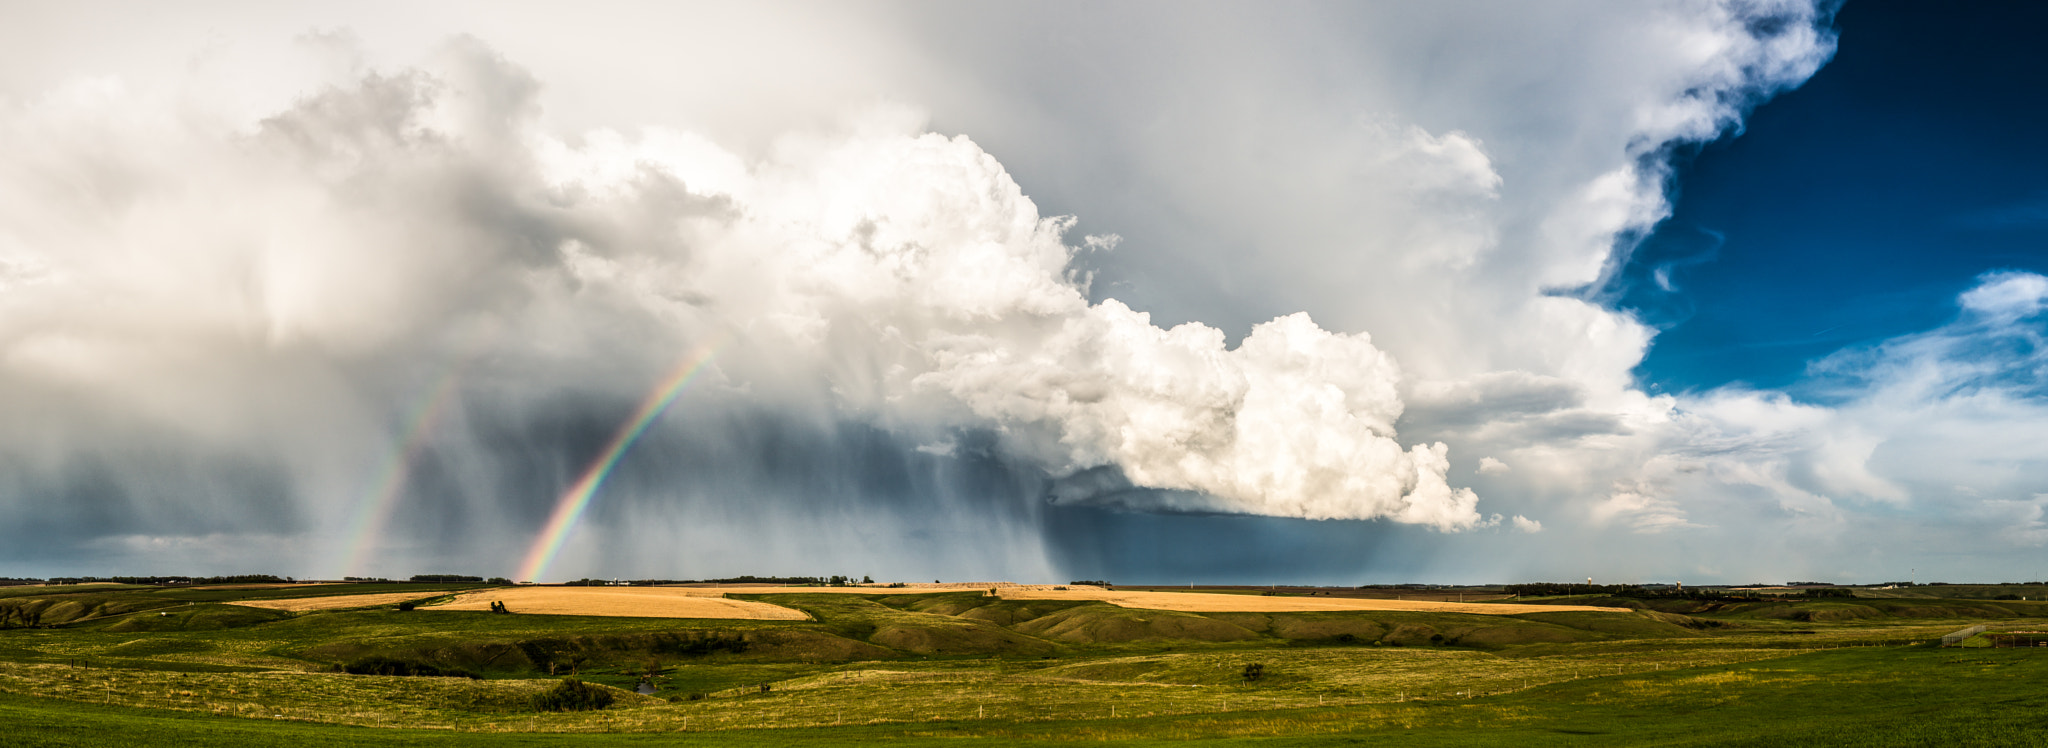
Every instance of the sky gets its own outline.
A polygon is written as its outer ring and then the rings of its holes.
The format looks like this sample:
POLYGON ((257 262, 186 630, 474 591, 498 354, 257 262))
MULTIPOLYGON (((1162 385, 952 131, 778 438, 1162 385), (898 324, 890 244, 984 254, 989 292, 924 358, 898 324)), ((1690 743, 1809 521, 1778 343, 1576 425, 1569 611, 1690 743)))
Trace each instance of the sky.
POLYGON ((2048 64, 2021 36, 2047 13, 2024 5, 1760 2, 1363 3, 128 3, 19 4, 0 34, 0 440, 0 576, 271 573, 308 578, 463 573, 537 580, 844 574, 889 579, 1327 584, 1516 582, 2001 581, 2048 578, 2048 388, 2048 188, 2035 89, 2048 64))

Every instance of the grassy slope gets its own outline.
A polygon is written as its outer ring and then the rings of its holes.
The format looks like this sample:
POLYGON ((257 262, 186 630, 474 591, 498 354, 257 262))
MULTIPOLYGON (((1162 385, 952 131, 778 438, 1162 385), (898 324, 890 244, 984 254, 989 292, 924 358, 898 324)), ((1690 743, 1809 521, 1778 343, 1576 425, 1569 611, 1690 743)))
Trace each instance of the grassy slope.
MULTIPOLYGON (((1363 731, 1408 742, 1472 744, 1475 735, 1501 735, 1500 745, 1562 740, 1650 745, 1665 740, 1642 715, 1676 711, 1673 745, 1702 735, 1720 742, 1764 734, 1910 739, 1931 735, 1899 715, 1914 715, 2011 745, 2013 722, 1979 704, 2037 704, 2010 690, 2006 672, 2038 677, 2027 652, 1976 653, 1998 663, 1984 668, 1933 650, 1844 650, 1787 658, 1800 650, 1879 641, 1927 640, 1982 616, 2048 615, 2048 608, 2023 604, 1919 599, 1746 603, 1705 610, 1613 614, 1558 611, 1509 617, 1395 612, 1194 614, 1126 609, 1094 602, 1006 601, 963 592, 895 596, 800 594, 761 596, 811 613, 815 623, 500 615, 444 611, 362 610, 292 614, 196 600, 49 629, 0 631, 0 692, 0 722, 46 724, 49 734, 0 731, 0 745, 151 741, 152 732, 188 730, 224 745, 359 743, 366 737, 466 745, 471 735, 446 731, 407 732, 183 715, 154 708, 246 714, 275 710, 297 719, 346 724, 448 725, 488 731, 493 745, 553 740, 515 734, 529 729, 671 731, 691 720, 727 744, 845 741, 972 735, 1003 741, 1167 736, 1216 738, 1363 731), (602 714, 532 716, 522 698, 543 685, 535 658, 579 665, 587 679, 628 688, 643 670, 659 669, 663 696, 709 693, 712 698, 670 704, 644 698, 602 714), (337 662, 371 654, 450 664, 513 680, 405 679, 311 674, 337 662), (136 732, 117 741, 87 740, 86 725, 136 732), (1239 676, 1251 661, 1267 666, 1267 679, 1249 686, 1239 676), (1868 715, 1854 724, 1815 715, 1843 709, 1868 715), (95 662, 91 672, 50 667, 81 658, 95 662), (1475 700, 1412 702, 1462 693, 1492 694, 1475 700), (748 642, 740 651, 699 646, 735 638, 748 642), (1769 724, 1726 723, 1731 713, 1769 724), (29 699, 21 694, 58 695, 69 701, 29 699), (972 713, 988 720, 945 721, 972 713), (90 706, 98 698, 127 707, 90 706)), ((161 591, 100 589, 82 594, 107 603, 156 599, 161 591)), ((214 599, 273 594, 276 590, 204 590, 214 599)))
MULTIPOLYGON (((499 677, 525 677, 573 668, 614 685, 630 685, 645 669, 691 665, 692 675, 668 684, 674 691, 706 691, 818 672, 833 663, 931 658, 1024 660, 1298 646, 1457 646, 1502 652, 1534 645, 1699 637, 1707 627, 1699 619, 1663 614, 1540 613, 1511 617, 1389 611, 1330 613, 1182 613, 1132 610, 1095 602, 1005 601, 971 592, 889 596, 802 594, 761 596, 808 612, 817 622, 786 622, 497 615, 429 610, 401 613, 386 609, 294 614, 208 602, 184 602, 173 608, 152 608, 163 590, 89 593, 101 609, 142 608, 135 613, 94 617, 58 630, 13 630, 0 635, 0 661, 61 662, 79 658, 113 658, 115 665, 150 666, 136 659, 157 653, 134 642, 145 635, 175 657, 161 658, 166 666, 316 670, 371 655, 412 660, 499 677), (691 641, 744 638, 744 651, 703 650, 691 641), (754 665, 728 677, 699 675, 706 665, 754 665)), ((1726 611, 1747 621, 1719 636, 1772 635, 1798 623, 1741 611, 1726 611)), ((1944 617, 1964 618, 1982 611, 1974 607, 1935 610, 1944 617)), ((246 596, 269 596, 275 590, 243 590, 246 596)), ((1921 606, 1923 601, 1870 601, 1921 606)), ((213 590, 208 596, 231 595, 237 591, 213 590)))
POLYGON ((2024 584, 1972 585, 1965 584, 1949 585, 1925 585, 1890 589, 1858 588, 1855 593, 1860 598, 1943 599, 1965 599, 1990 600, 2006 595, 2024 596, 2030 601, 2048 600, 2048 584, 2024 584))
POLYGON ((0 599, 24 597, 43 597, 66 594, 146 589, 155 589, 151 586, 139 585, 72 585, 32 586, 28 585, 0 587, 0 599))
POLYGON ((1361 742, 1424 746, 1664 745, 1877 746, 2041 745, 2048 742, 2048 730, 2038 718, 2048 701, 2035 685, 2048 677, 2048 658, 2027 650, 1969 652, 1897 648, 1826 651, 1763 662, 1581 680, 1486 698, 1161 717, 1027 722, 963 719, 874 726, 652 735, 561 735, 365 729, 193 715, 0 695, 0 722, 17 728, 0 733, 3 746, 77 746, 119 744, 202 744, 224 746, 431 745, 842 745, 882 741, 999 744, 1112 740, 1133 744, 1200 739, 1211 745, 1317 745, 1361 742))
POLYGON ((238 600, 259 600, 406 592, 428 595, 484 587, 477 584, 364 584, 360 585, 308 585, 250 589, 231 586, 164 587, 123 585, 83 585, 40 588, 10 588, 0 592, 1 623, 19 623, 21 613, 35 614, 37 623, 45 625, 81 624, 150 611, 182 614, 192 607, 238 600))

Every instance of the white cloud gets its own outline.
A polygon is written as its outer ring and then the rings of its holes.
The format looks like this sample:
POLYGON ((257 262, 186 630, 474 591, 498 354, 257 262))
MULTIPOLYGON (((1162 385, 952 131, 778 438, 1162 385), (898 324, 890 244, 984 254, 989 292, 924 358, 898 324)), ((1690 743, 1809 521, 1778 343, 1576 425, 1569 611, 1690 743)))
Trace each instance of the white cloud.
POLYGON ((1983 315, 1993 322, 2008 323, 2039 314, 2044 308, 2048 308, 2048 279, 2036 274, 2021 272, 2001 272, 1987 275, 1979 281, 1978 285, 1961 295, 1958 301, 1963 309, 1983 315))
POLYGON ((2005 541, 2025 546, 2039 547, 2048 544, 2048 494, 2036 494, 2027 499, 1986 501, 1982 505, 1981 514, 1988 524, 1996 528, 1995 533, 2005 541))
POLYGON ((1590 517, 1597 527, 1616 524, 1625 526, 1641 532, 1654 533, 1683 528, 1697 528, 1701 526, 1690 522, 1686 513, 1677 503, 1643 486, 1617 486, 1606 499, 1590 507, 1590 517))
MULTIPOLYGON (((424 68, 374 74, 314 93, 244 130, 143 109, 123 97, 90 95, 42 104, 6 125, 48 165, 6 172, 4 225, 34 240, 10 266, 52 266, 58 281, 12 288, 0 339, 15 424, 60 389, 62 408, 104 408, 213 449, 286 461, 317 522, 351 502, 351 476, 387 435, 365 415, 439 369, 471 369, 489 384, 490 407, 536 408, 573 394, 629 400, 694 345, 729 338, 713 372, 733 408, 809 415, 823 402, 833 416, 900 432, 924 455, 953 455, 957 430, 996 431, 1010 456, 1058 477, 1107 467, 1136 487, 1201 498, 1147 507, 1320 518, 1379 518, 1455 531, 1479 522, 1474 492, 1447 484, 1447 447, 1397 441, 1399 369, 1362 334, 1329 333, 1299 313, 1274 319, 1233 348, 1220 331, 1194 322, 1165 329, 1113 299, 1090 304, 1064 238, 1072 219, 1043 217, 1000 164, 968 138, 926 132, 916 112, 880 107, 828 131, 793 134, 753 161, 691 134, 651 128, 634 137, 605 130, 571 141, 540 129, 538 82, 474 40, 458 39, 424 68), (327 428, 277 430, 289 423, 329 424, 327 428), (65 184, 104 171, 101 183, 65 184)), ((109 435, 78 426, 70 435, 13 431, 8 439, 86 451, 109 435)), ((1471 144, 1457 139, 1424 139, 1419 149, 1470 162, 1471 144)))

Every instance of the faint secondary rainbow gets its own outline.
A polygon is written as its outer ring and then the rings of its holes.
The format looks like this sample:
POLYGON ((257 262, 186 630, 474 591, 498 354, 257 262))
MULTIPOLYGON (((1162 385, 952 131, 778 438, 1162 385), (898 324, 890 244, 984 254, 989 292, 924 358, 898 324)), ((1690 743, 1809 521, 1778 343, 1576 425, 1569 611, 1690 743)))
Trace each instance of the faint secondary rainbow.
POLYGON ((614 436, 606 447, 568 490, 561 495, 552 515, 521 564, 517 580, 537 581, 552 562, 596 493, 623 455, 680 394, 689 383, 715 356, 716 346, 707 345, 696 351, 666 377, 643 401, 634 415, 614 436))
POLYGON ((416 456, 426 439, 434 430, 456 390, 459 372, 452 368, 439 378, 436 384, 415 403, 409 414, 402 439, 395 441, 363 496, 356 503, 356 510, 347 528, 347 555, 342 566, 345 576, 361 573, 364 558, 373 546, 375 539, 383 536, 383 528, 405 484, 416 456))

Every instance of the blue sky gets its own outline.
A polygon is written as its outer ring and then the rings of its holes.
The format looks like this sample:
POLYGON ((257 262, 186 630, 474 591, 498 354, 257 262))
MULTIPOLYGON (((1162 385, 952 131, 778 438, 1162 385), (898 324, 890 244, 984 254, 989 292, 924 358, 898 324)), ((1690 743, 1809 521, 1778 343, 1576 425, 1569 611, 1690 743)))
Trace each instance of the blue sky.
POLYGON ((1805 84, 1757 108, 1741 132, 1703 147, 1680 168, 1674 214, 1638 249, 1626 273, 1628 291, 1619 302, 1664 328, 1637 372, 1647 384, 1666 390, 1706 389, 1738 382, 1773 388, 1797 385, 1808 362, 1843 348, 1927 330, 1956 315, 1955 298, 1983 273, 2000 270, 2048 271, 2048 144, 2039 127, 2048 117, 2048 100, 2036 95, 2048 71, 2034 34, 2048 23, 2048 8, 2026 3, 1922 3, 1863 1, 1846 4, 1836 19, 1842 37, 1834 58, 1805 84), (1657 285, 1658 272, 1665 272, 1671 291, 1657 285))

